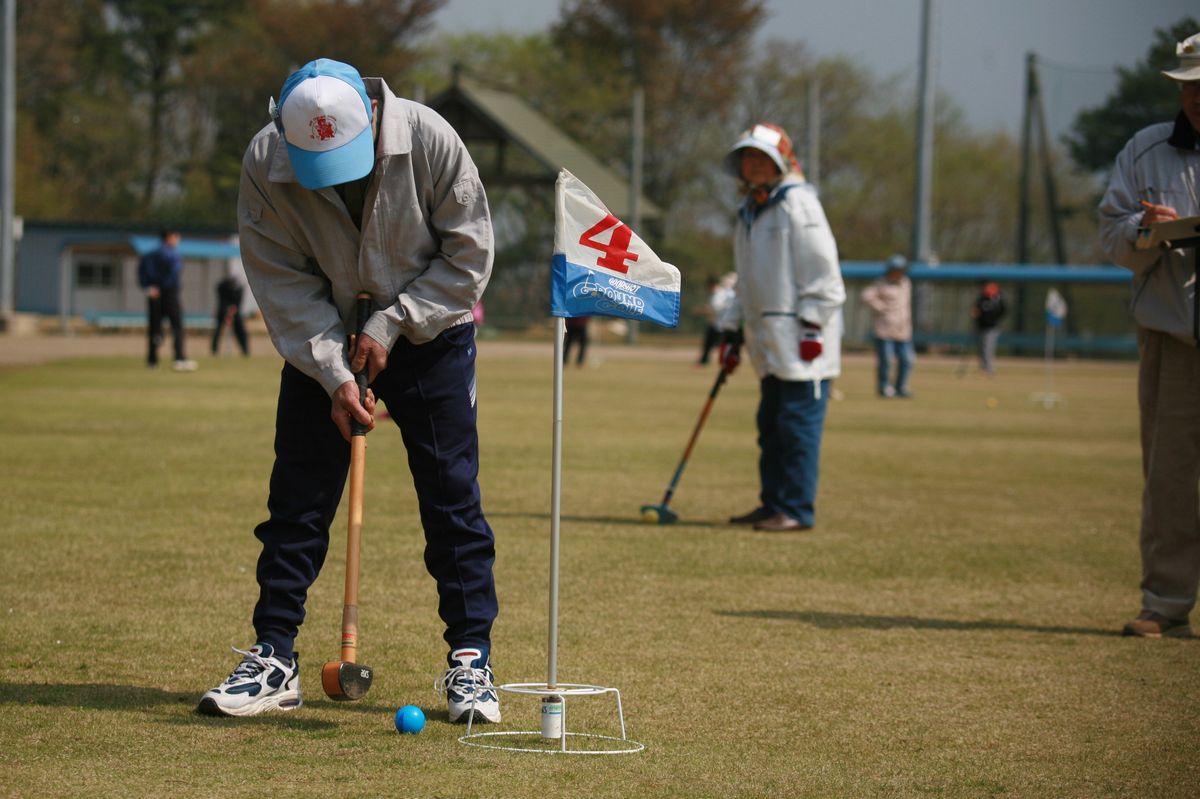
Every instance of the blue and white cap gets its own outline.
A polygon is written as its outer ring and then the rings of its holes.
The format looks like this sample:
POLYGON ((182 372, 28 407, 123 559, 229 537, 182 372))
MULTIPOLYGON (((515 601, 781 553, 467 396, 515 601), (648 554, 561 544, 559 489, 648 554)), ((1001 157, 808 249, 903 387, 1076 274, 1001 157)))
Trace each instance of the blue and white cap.
POLYGON ((362 78, 355 68, 345 63, 323 58, 309 62, 288 77, 283 86, 278 105, 272 104, 272 115, 278 129, 286 142, 291 165, 300 184, 307 189, 319 189, 362 178, 372 170, 376 158, 371 121, 371 106, 362 78))

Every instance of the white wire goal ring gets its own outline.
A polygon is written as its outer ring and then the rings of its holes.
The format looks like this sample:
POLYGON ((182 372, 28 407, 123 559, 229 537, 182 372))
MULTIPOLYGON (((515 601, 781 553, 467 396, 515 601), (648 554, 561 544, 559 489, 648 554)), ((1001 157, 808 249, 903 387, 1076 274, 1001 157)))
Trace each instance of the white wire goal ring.
POLYGON ((484 743, 479 739, 496 738, 507 736, 522 736, 540 738, 540 731, 500 731, 476 733, 460 737, 458 741, 465 745, 478 748, 516 752, 575 755, 615 755, 636 753, 644 750, 645 744, 628 739, 590 733, 565 732, 565 738, 578 738, 608 741, 624 745, 624 748, 602 749, 576 749, 566 748, 565 743, 561 746, 547 746, 543 748, 524 747, 515 745, 503 745, 499 743, 484 743))
POLYGON ((499 691, 520 694, 546 696, 554 695, 567 696, 601 695, 607 693, 615 693, 619 705, 619 689, 587 684, 559 683, 555 686, 551 687, 545 683, 509 683, 497 687, 499 691))
POLYGON ((468 718, 467 734, 458 738, 459 743, 469 746, 486 749, 543 754, 596 755, 613 755, 637 753, 646 749, 644 744, 627 738, 619 689, 586 684, 561 683, 551 687, 544 683, 512 683, 498 686, 497 691, 509 693, 539 696, 594 696, 612 693, 615 697, 621 737, 591 733, 568 731, 565 704, 563 709, 562 734, 559 738, 543 738, 541 730, 472 732, 474 713, 470 712, 468 718), (568 747, 568 739, 599 741, 617 745, 610 748, 596 749, 572 749, 568 747), (503 741, 518 736, 535 739, 544 745, 539 748, 521 745, 525 740, 503 741))

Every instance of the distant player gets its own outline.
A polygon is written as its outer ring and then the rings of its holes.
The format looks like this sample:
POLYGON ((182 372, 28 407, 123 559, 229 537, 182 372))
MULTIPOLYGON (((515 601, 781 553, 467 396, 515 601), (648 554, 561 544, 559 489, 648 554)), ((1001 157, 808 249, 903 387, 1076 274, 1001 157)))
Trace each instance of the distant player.
MULTIPOLYGON (((746 524, 761 532, 781 533, 808 530, 815 524, 815 507, 821 439, 832 379, 840 373, 840 312, 845 296, 835 240, 815 190, 804 178, 785 130, 775 125, 759 124, 742 134, 724 159, 725 170, 736 179, 743 198, 735 225, 736 299, 730 303, 718 324, 724 330, 743 329, 749 357, 760 380, 760 402, 757 414, 760 484, 759 503, 753 510, 730 519, 731 524, 746 524)), ((725 359, 737 350, 727 347, 725 359)))

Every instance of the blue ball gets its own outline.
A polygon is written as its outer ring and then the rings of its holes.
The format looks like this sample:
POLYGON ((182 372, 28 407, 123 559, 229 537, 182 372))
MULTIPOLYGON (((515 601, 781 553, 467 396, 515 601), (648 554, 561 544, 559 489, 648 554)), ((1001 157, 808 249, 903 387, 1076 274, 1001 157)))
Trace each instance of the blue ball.
POLYGON ((417 734, 421 732, 425 725, 425 716, 423 712, 420 708, 413 705, 407 705, 398 709, 395 715, 395 726, 398 732, 406 734, 417 734))

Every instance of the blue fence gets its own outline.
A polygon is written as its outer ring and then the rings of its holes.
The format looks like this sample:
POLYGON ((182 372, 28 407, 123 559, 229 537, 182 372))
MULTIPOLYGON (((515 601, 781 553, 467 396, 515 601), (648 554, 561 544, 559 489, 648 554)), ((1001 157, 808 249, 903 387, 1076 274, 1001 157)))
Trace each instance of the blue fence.
MULTIPOLYGON (((1001 351, 1040 355, 1045 345, 1044 301, 1045 291, 1052 287, 1066 296, 1069 304, 1067 328, 1055 332, 1055 352, 1092 356, 1128 356, 1137 354, 1136 331, 1128 306, 1132 273, 1113 265, 1061 265, 993 263, 948 263, 934 265, 914 262, 907 271, 914 284, 914 342, 921 348, 967 349, 974 346, 975 337, 967 311, 973 303, 979 282, 990 281, 1000 282, 1010 312, 1002 324, 1001 351)), ((841 269, 847 284, 846 341, 851 346, 870 343, 870 311, 858 302, 859 289, 885 272, 884 261, 844 261, 841 269)))

